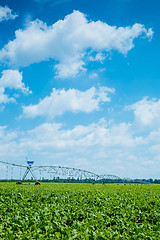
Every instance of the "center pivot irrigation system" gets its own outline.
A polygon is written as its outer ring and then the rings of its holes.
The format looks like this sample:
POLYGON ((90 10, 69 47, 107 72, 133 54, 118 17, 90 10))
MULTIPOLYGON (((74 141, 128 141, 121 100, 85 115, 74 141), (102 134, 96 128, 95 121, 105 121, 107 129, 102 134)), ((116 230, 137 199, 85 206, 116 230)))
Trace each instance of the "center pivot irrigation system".
MULTIPOLYGON (((65 179, 77 179, 81 180, 90 179, 98 181, 99 180, 103 180, 105 179, 120 182, 124 180, 119 177, 114 175, 105 175, 107 174, 102 175, 96 174, 92 172, 80 169, 68 167, 56 166, 35 166, 33 165, 34 161, 31 161, 27 160, 27 165, 23 165, 11 163, 3 161, 0 161, 1 169, 3 169, 3 179, 10 180, 19 180, 24 181, 29 180, 29 174, 32 180, 36 181, 39 180, 44 180, 65 179), (5 170, 6 172, 6 177, 5 174, 5 170), (18 175, 19 172, 19 177, 18 175)), ((0 176, 0 179, 2 179, 2 176, 0 176)))

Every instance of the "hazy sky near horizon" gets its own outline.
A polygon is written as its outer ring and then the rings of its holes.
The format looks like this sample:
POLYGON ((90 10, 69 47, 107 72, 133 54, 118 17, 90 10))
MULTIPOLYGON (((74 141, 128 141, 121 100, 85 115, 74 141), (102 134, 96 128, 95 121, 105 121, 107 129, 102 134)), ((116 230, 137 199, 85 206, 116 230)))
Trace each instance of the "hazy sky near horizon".
POLYGON ((98 0, 22 0, 0 0, 0 7, 0 153, 0 160, 24 164, 26 156, 35 161, 36 165, 59 165, 84 169, 100 174, 104 173, 133 178, 160 178, 160 69, 159 65, 160 47, 160 2, 156 0, 98 0))

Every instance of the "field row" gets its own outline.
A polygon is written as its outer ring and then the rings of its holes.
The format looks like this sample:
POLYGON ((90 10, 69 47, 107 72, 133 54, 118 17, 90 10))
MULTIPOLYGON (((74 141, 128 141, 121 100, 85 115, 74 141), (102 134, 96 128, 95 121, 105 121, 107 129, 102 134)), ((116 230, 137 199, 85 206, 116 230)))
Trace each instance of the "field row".
POLYGON ((31 239, 93 239, 97 240, 104 239, 160 239, 160 185, 146 185, 100 184, 64 184, 58 183, 42 184, 38 186, 32 185, 17 185, 14 183, 0 183, 0 239, 22 239, 24 240, 31 239))

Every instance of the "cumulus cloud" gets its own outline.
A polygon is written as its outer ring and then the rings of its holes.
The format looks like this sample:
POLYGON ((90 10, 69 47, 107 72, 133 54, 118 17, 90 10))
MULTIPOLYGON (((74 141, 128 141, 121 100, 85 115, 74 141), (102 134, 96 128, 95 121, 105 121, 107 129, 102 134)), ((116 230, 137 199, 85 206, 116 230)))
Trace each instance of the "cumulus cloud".
POLYGON ((3 104, 1 103, 5 104, 11 102, 15 102, 15 100, 12 96, 11 99, 6 93, 5 95, 5 90, 2 86, 0 89, 0 104, 3 104))
POLYGON ((114 93, 115 90, 107 87, 101 87, 97 89, 93 87, 84 92, 76 89, 63 90, 65 89, 59 90, 53 89, 50 95, 41 100, 40 101, 39 103, 35 105, 23 106, 23 116, 33 118, 39 116, 46 116, 52 119, 56 116, 61 115, 64 113, 69 111, 74 113, 77 112, 83 112, 88 113, 92 112, 96 110, 100 110, 100 107, 101 103, 108 102, 110 101, 110 97, 107 95, 110 93, 114 93))
POLYGON ((158 131, 157 138, 154 138, 155 131, 146 136, 140 136, 138 132, 136 135, 132 128, 133 126, 131 123, 109 124, 103 118, 99 122, 90 124, 85 126, 83 125, 79 125, 69 129, 64 128, 62 124, 48 123, 44 123, 29 131, 25 135, 25 137, 21 138, 21 148, 26 149, 28 148, 34 155, 38 154, 40 157, 44 152, 45 160, 47 157, 49 162, 51 158, 54 163, 71 166, 89 169, 95 172, 108 173, 115 174, 126 177, 152 177, 158 175, 157 167, 159 166, 160 152, 156 152, 157 146, 160 145, 159 137, 160 130, 158 131))
POLYGON ((90 74, 89 73, 89 78, 92 78, 93 79, 98 77, 98 74, 94 72, 90 74))
POLYGON ((148 97, 144 97, 143 99, 135 103, 134 104, 127 107, 128 110, 133 110, 133 112, 135 116, 136 121, 140 123, 145 126, 147 126, 155 123, 155 121, 159 121, 160 119, 160 100, 154 99, 149 100, 148 97))
POLYGON ((12 10, 7 6, 4 7, 0 6, 0 22, 9 20, 10 19, 14 19, 19 15, 13 14, 12 15, 12 10))
POLYGON ((47 164, 67 166, 80 168, 103 174, 114 174, 122 177, 157 178, 160 164, 160 153, 159 149, 160 143, 160 129, 152 131, 146 136, 141 136, 140 134, 133 131, 133 124, 122 122, 118 124, 112 123, 108 123, 105 119, 101 119, 97 122, 95 122, 88 125, 77 125, 71 128, 67 128, 62 123, 44 123, 32 129, 25 131, 11 131, 6 127, 0 126, 0 154, 1 158, 9 160, 9 158, 13 159, 14 157, 20 161, 28 156, 35 160, 36 165, 42 165, 47 164))
POLYGON ((80 125, 75 126, 71 129, 65 129, 62 124, 52 123, 44 123, 32 129, 25 132, 21 132, 17 133, 10 131, 5 127, 0 127, 0 137, 1 145, 5 145, 7 143, 11 143, 16 142, 16 153, 18 148, 23 152, 27 151, 28 148, 30 152, 38 153, 39 150, 41 152, 39 153, 48 152, 48 156, 51 154, 59 152, 60 153, 67 153, 68 157, 72 155, 76 156, 77 153, 81 155, 84 158, 88 153, 91 157, 91 161, 94 157, 95 153, 101 155, 101 151, 106 152, 105 157, 108 153, 108 151, 112 151, 114 148, 117 149, 120 147, 128 148, 132 148, 141 141, 137 139, 132 137, 130 130, 130 126, 124 123, 118 125, 110 126, 107 123, 104 119, 100 119, 99 123, 93 123, 86 126, 80 125))
MULTIPOLYGON (((62 124, 52 123, 44 123, 30 130, 22 132, 19 132, 17 136, 12 133, 11 138, 6 144, 3 139, 3 135, 7 134, 7 130, 3 128, 2 137, 0 141, 2 147, 1 152, 1 156, 5 155, 9 148, 12 148, 12 158, 18 155, 18 159, 27 155, 32 157, 36 162, 37 166, 39 164, 43 165, 44 161, 49 164, 77 167, 99 173, 105 173, 116 174, 122 176, 132 176, 134 168, 134 176, 137 176, 137 168, 139 165, 138 158, 142 156, 142 151, 137 151, 143 144, 143 138, 133 136, 130 124, 123 123, 110 125, 102 118, 99 122, 90 124, 85 126, 83 125, 78 125, 70 129, 65 128, 62 124)), ((6 155, 10 157, 10 153, 6 155)), ((147 148, 148 144, 144 147, 147 148)))
POLYGON ((13 89, 17 89, 26 94, 32 93, 31 92, 27 86, 27 89, 22 81, 22 72, 20 72, 17 70, 12 70, 8 69, 10 70, 4 70, 2 73, 2 77, 0 79, 0 87, 8 88, 13 89))
POLYGON ((10 130, 7 126, 0 126, 0 159, 7 160, 12 159, 17 156, 18 158, 20 152, 20 157, 22 156, 21 153, 20 147, 19 146, 17 140, 19 136, 19 133, 15 131, 10 130), (18 152, 19 150, 19 154, 18 152))
POLYGON ((30 94, 31 92, 27 86, 27 89, 22 81, 22 73, 17 70, 4 70, 2 73, 2 77, 0 79, 0 103, 5 103, 3 104, 10 102, 14 102, 15 100, 12 96, 11 98, 6 94, 5 93, 5 89, 14 89, 19 91, 25 94, 30 94))
POLYGON ((98 53, 94 56, 93 54, 89 56, 89 60, 92 61, 98 61, 102 63, 106 58, 107 56, 104 54, 100 52, 98 53))
POLYGON ((45 123, 29 131, 28 132, 29 139, 33 141, 32 144, 36 138, 35 142, 39 142, 39 148, 42 148, 42 144, 46 147, 47 141, 49 146, 52 145, 55 149, 59 149, 66 150, 70 147, 70 150, 76 147, 79 152, 81 149, 86 150, 91 148, 96 146, 101 147, 115 147, 119 146, 124 147, 133 147, 137 144, 141 142, 141 138, 133 138, 130 129, 130 125, 123 123, 109 127, 108 127, 107 123, 103 118, 97 123, 93 123, 86 126, 80 125, 76 126, 72 129, 64 130, 62 124, 49 123, 45 123))
POLYGON ((109 25, 100 21, 95 22, 93 21, 88 21, 85 15, 78 11, 74 11, 73 13, 68 15, 62 20, 57 21, 54 25, 48 26, 43 22, 39 20, 32 21, 25 29, 20 29, 15 32, 15 39, 4 46, 4 47, 0 52, 0 60, 6 63, 10 66, 23 67, 35 63, 52 59, 56 60, 55 69, 58 76, 63 78, 72 77, 85 70, 85 66, 87 55, 89 56, 87 61, 101 61, 105 59, 105 53, 115 49, 122 54, 126 54, 134 47, 133 40, 141 35, 144 37, 151 38, 153 34, 152 29, 147 29, 141 24, 136 23, 132 26, 124 27, 109 26, 109 25), (85 53, 88 51, 97 53, 95 58, 91 57, 91 54, 85 53))

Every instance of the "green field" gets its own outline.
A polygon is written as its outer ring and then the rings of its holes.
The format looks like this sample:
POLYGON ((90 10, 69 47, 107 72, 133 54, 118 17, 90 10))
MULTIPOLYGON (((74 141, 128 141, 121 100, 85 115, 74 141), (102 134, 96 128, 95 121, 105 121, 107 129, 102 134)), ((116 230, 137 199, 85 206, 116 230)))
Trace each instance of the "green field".
POLYGON ((49 184, 43 183, 37 186, 33 185, 17 185, 14 183, 0 183, 0 239, 24 239, 73 239, 98 239, 96 240, 107 239, 160 239, 160 185, 138 185, 108 184, 104 185, 100 184, 75 184, 51 183, 49 184))

